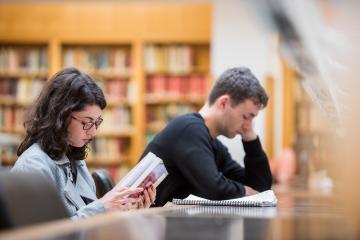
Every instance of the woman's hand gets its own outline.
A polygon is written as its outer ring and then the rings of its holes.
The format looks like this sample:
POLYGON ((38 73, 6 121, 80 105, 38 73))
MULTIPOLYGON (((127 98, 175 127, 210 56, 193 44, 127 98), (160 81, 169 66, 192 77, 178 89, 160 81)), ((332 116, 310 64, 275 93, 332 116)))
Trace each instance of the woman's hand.
POLYGON ((154 203, 156 196, 156 188, 152 185, 148 186, 150 187, 145 188, 144 193, 143 191, 142 199, 138 204, 138 208, 148 208, 154 203))
POLYGON ((142 200, 141 195, 138 197, 129 197, 130 195, 140 193, 144 191, 144 189, 142 188, 129 188, 119 187, 115 186, 112 190, 107 193, 101 198, 99 200, 103 203, 105 207, 108 211, 112 211, 116 210, 125 211, 132 209, 138 208, 138 203, 142 200))

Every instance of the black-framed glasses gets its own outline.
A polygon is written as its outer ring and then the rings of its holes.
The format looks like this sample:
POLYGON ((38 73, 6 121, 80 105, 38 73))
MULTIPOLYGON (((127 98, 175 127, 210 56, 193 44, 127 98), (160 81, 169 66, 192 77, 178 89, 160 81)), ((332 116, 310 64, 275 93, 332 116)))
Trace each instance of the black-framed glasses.
POLYGON ((90 130, 95 124, 95 128, 98 129, 98 128, 103 121, 104 120, 100 117, 93 122, 92 121, 86 122, 79 119, 73 116, 72 117, 72 118, 80 122, 83 126, 83 130, 90 130))

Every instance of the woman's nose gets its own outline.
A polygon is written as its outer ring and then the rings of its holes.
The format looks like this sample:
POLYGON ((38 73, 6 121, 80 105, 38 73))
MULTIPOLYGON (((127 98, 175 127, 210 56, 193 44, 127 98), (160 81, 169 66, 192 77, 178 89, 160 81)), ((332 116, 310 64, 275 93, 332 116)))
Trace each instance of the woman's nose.
POLYGON ((88 135, 92 136, 92 137, 96 135, 97 130, 94 124, 87 132, 88 135))

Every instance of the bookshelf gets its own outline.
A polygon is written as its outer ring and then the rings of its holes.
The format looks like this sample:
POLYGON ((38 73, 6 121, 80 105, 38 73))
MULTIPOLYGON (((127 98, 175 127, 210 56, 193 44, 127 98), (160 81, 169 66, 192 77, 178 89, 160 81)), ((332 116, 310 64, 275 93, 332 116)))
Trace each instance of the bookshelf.
MULTIPOLYGON (((145 145, 165 126, 167 122, 178 115, 198 110, 204 103, 210 82, 209 67, 209 42, 203 42, 149 43, 145 41, 141 43, 127 42, 92 43, 78 41, 74 43, 67 41, 57 41, 46 44, 8 45, 2 43, 0 86, 0 108, 1 132, 22 136, 24 132, 22 124, 25 111, 29 105, 39 93, 43 85, 50 75, 48 56, 60 64, 57 69, 65 67, 76 67, 92 76, 103 90, 108 103, 107 107, 103 113, 104 121, 98 132, 96 140, 92 142, 88 156, 88 165, 95 168, 99 167, 112 168, 129 167, 134 164, 145 145), (40 55, 25 58, 43 62, 38 66, 31 62, 21 69, 17 67, 5 67, 10 65, 10 59, 5 59, 9 52, 19 52, 40 55), (135 74, 139 70, 134 69, 134 57, 139 50, 143 50, 141 74, 135 74), (142 125, 145 129, 145 134, 141 134, 142 125), (141 94, 142 87, 145 91, 141 94)), ((16 144, 3 150, 3 164, 12 165, 16 159, 16 144)))
MULTIPOLYGON (((211 4, 159 3, 117 3, 109 4, 105 2, 69 3, 56 4, 40 3, 35 4, 25 3, 0 3, 0 47, 23 47, 29 50, 35 48, 41 50, 48 61, 37 71, 25 71, 18 69, 12 72, 5 70, 0 73, 0 88, 2 79, 30 79, 30 83, 35 83, 35 79, 46 80, 65 66, 75 66, 86 72, 95 78, 104 91, 108 105, 103 113, 104 121, 99 129, 96 139, 92 144, 92 150, 86 160, 90 168, 108 168, 118 180, 132 166, 138 161, 146 143, 146 134, 148 129, 155 133, 172 117, 182 112, 197 109, 205 100, 194 91, 180 91, 179 84, 186 82, 192 82, 191 90, 198 88, 199 83, 189 79, 204 78, 209 82, 209 45, 211 29, 211 4), (152 45, 159 52, 170 51, 191 54, 190 61, 184 64, 170 64, 165 62, 166 67, 149 69, 144 55, 152 45), (171 90, 164 88, 168 94, 159 94, 155 79, 155 92, 147 88, 154 83, 151 79, 161 77, 166 78, 166 83, 171 82, 171 90), (154 113, 155 119, 162 119, 161 125, 151 124, 146 117, 154 113)), ((18 109, 18 115, 22 115, 32 99, 20 100, 9 92, 0 92, 0 112, 11 112, 14 116, 16 111, 7 109, 18 109)), ((16 127, 1 127, 0 134, 7 134, 21 136, 23 129, 18 123, 16 127)), ((15 155, 7 154, 7 158, 1 158, 1 165, 12 165, 16 159, 15 155)), ((10 152, 14 153, 16 146, 10 152)))
MULTIPOLYGON (((10 134, 19 139, 23 136, 24 132, 23 126, 24 114, 29 105, 37 96, 41 90, 47 78, 48 70, 47 62, 48 64, 47 45, 43 43, 24 44, 18 43, 0 43, 0 134, 10 134)), ((16 159, 16 151, 19 143, 7 144, 1 148, 1 157, 4 165, 12 165, 16 159)))
POLYGON ((165 43, 150 42, 145 44, 144 51, 144 75, 146 90, 145 89, 146 121, 146 144, 165 126, 167 122, 179 115, 190 112, 197 111, 204 104, 209 83, 209 68, 210 64, 209 59, 209 43, 189 43, 185 42, 165 43))

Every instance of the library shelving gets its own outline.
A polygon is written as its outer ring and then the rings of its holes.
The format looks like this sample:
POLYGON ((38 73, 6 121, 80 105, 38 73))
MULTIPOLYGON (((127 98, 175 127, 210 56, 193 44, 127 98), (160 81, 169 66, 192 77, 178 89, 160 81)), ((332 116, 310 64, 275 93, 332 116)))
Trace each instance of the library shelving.
MULTIPOLYGON (((117 179, 116 169, 132 167, 136 162, 143 148, 166 124, 170 120, 178 115, 198 110, 204 102, 209 84, 209 42, 201 42, 151 43, 145 42, 123 42, 99 43, 59 41, 40 44, 1 44, 0 61, 0 133, 15 135, 20 139, 24 132, 23 124, 24 116, 27 108, 39 93, 47 79, 54 73, 64 67, 76 67, 92 76, 103 90, 108 103, 107 107, 102 114, 104 120, 98 131, 97 138, 90 145, 87 161, 90 168, 108 168, 117 179), (136 54, 142 57, 141 66, 134 64, 136 54)), ((16 159, 16 151, 18 144, 13 144, 2 148, 2 165, 12 165, 16 159)))
POLYGON ((191 43, 183 42, 161 43, 151 42, 144 45, 144 60, 145 82, 146 126, 146 142, 148 142, 165 126, 167 122, 179 115, 190 112, 196 111, 204 104, 209 82, 209 43, 191 43))
POLYGON ((30 44, 16 43, 0 43, 0 135, 10 135, 19 140, 6 144, 1 147, 1 157, 3 165, 12 165, 16 159, 16 151, 20 140, 24 133, 23 123, 24 119, 24 113, 30 104, 39 94, 47 78, 48 72, 48 52, 46 43, 34 43, 30 44))
MULTIPOLYGON (((24 48, 31 52, 34 48, 41 52, 41 57, 32 53, 32 59, 41 58, 44 64, 40 64, 37 71, 30 71, 17 68, 15 72, 8 69, 0 69, 0 89, 10 88, 4 93, 0 91, 0 114, 10 116, 22 115, 31 102, 29 94, 16 96, 13 92, 15 84, 9 79, 17 79, 16 83, 22 80, 21 86, 25 88, 37 88, 40 84, 35 79, 46 80, 65 66, 75 66, 86 72, 96 79, 104 91, 108 105, 103 113, 104 121, 100 127, 96 139, 92 144, 87 160, 89 168, 107 167, 118 179, 138 161, 145 147, 147 129, 153 129, 154 135, 170 118, 182 112, 198 109, 204 101, 204 97, 198 94, 197 90, 204 87, 201 79, 209 80, 209 44, 211 33, 212 5, 207 3, 192 4, 182 3, 125 3, 89 2, 85 4, 77 2, 55 4, 41 3, 36 4, 24 3, 5 3, 0 5, 0 44, 2 51, 8 52, 10 48, 24 48), (146 60, 145 53, 151 59, 157 59, 151 56, 151 51, 156 53, 166 51, 171 56, 176 55, 181 57, 171 57, 170 62, 165 62, 165 67, 155 62, 146 60), (158 76, 166 79, 165 94, 160 94, 159 81, 158 76), (151 124, 147 118, 149 114, 157 119, 159 114, 163 121, 159 124, 151 124), (185 62, 171 62, 180 60, 185 62), (27 83, 24 79, 31 79, 27 83)), ((0 133, 21 136, 24 131, 19 120, 15 127, 8 127, 7 123, 1 126, 0 133)), ((2 164, 13 164, 16 157, 10 153, 1 158, 2 164)), ((36 68, 36 63, 28 69, 36 68)), ((2 59, 7 64, 11 61, 2 59)), ((13 146, 12 153, 17 148, 13 146)))

